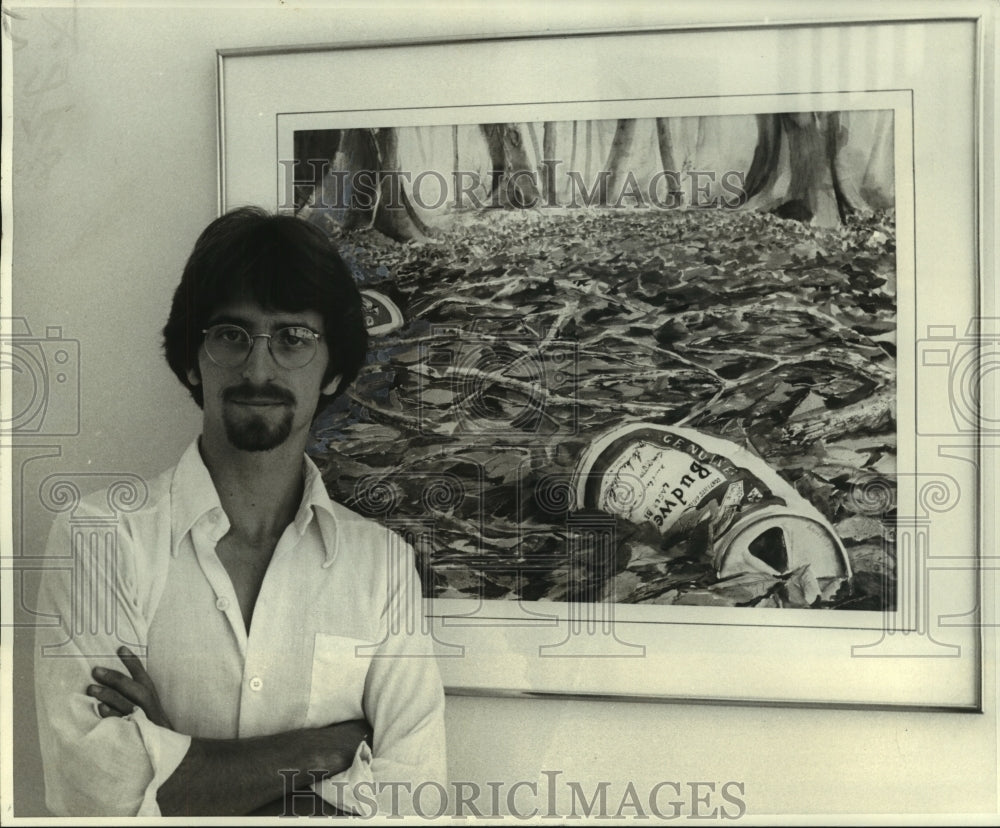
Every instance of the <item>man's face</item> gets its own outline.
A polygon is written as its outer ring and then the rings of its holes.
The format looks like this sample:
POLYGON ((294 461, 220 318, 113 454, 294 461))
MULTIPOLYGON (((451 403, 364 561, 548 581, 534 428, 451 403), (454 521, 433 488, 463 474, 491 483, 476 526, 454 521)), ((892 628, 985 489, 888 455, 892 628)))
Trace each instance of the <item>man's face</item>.
MULTIPOLYGON (((234 367, 222 367, 211 360, 203 343, 199 351, 199 373, 189 371, 188 378, 193 383, 200 382, 203 387, 205 436, 210 439, 225 438, 233 448, 245 451, 267 451, 282 445, 291 437, 304 443, 322 391, 331 394, 339 378, 320 388, 329 362, 329 352, 324 338, 319 340, 315 356, 307 365, 296 369, 284 368, 275 361, 268 348, 269 340, 257 337, 245 362, 234 367)), ((226 323, 240 326, 250 334, 273 334, 285 327, 303 327, 324 335, 322 315, 314 311, 287 312, 266 310, 252 301, 235 301, 218 308, 210 317, 206 327, 226 323)))

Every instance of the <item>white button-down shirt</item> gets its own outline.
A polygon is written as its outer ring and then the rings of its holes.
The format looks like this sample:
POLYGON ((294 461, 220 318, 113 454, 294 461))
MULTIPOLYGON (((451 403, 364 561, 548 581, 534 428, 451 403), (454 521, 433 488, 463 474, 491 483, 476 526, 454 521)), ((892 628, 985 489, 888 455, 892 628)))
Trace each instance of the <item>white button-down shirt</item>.
POLYGON ((374 798, 385 813, 396 783, 445 782, 445 757, 442 686, 424 616, 412 550, 394 533, 330 500, 314 463, 304 459, 305 490, 300 508, 276 546, 260 590, 248 633, 231 581, 214 548, 231 527, 195 441, 174 468, 151 483, 145 504, 117 517, 108 508, 113 499, 107 492, 85 498, 72 512, 57 519, 49 539, 50 567, 42 578, 38 610, 53 619, 36 630, 35 679, 47 805, 56 815, 159 815, 156 792, 183 759, 192 736, 225 739, 252 737, 365 717, 374 728, 373 751, 362 743, 349 770, 313 787, 336 806, 364 813, 374 798), (86 695, 94 665, 126 672, 115 652, 123 643, 142 656, 174 731, 152 724, 140 709, 125 718, 100 718, 96 699, 86 695), (351 793, 364 780, 362 807, 351 793))

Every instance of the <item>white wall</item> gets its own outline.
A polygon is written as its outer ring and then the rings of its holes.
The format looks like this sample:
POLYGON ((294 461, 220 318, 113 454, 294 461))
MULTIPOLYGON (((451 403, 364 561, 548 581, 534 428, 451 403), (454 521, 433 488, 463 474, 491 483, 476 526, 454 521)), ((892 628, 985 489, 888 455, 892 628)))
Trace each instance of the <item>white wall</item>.
MULTIPOLYGON (((36 335, 54 325, 81 347, 81 435, 33 442, 60 447, 61 457, 39 457, 24 467, 27 492, 49 472, 132 472, 147 477, 172 464, 198 428, 197 411, 159 356, 159 332, 184 260, 199 231, 216 210, 215 49, 220 48, 535 29, 601 26, 655 21, 655 7, 537 4, 531 13, 493 5, 341 7, 316 9, 215 7, 15 9, 12 41, 15 91, 14 170, 14 315, 26 317, 36 335)), ((558 770, 588 790, 604 779, 620 790, 628 779, 644 790, 661 781, 743 781, 749 814, 994 812, 997 808, 996 710, 980 715, 609 702, 450 697, 447 706, 451 777, 476 782, 538 780, 542 770, 558 770)), ((29 637, 18 634, 15 663, 15 803, 18 816, 44 814, 34 727, 29 637)), ((23 526, 27 552, 45 535, 51 515, 26 496, 23 526)))

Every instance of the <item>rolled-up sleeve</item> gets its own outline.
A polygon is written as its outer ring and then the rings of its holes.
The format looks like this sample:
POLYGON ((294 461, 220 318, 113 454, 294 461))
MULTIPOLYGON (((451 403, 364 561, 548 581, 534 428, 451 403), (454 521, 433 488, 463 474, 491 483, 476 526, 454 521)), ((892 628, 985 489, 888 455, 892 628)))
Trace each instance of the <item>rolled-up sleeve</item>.
POLYGON ((125 671, 116 653, 122 645, 144 654, 148 625, 137 594, 134 562, 130 560, 128 543, 120 528, 113 544, 105 534, 74 535, 65 516, 59 516, 50 533, 38 599, 39 620, 36 629, 34 659, 36 701, 47 805, 56 816, 158 816, 157 789, 177 768, 190 746, 190 737, 153 724, 140 709, 126 717, 100 718, 97 700, 86 694, 95 665, 125 671))
POLYGON ((431 812, 436 810, 447 781, 443 689, 428 623, 424 616, 420 580, 415 567, 412 549, 400 541, 396 565, 387 574, 385 608, 380 619, 380 639, 373 653, 365 684, 363 707, 374 732, 372 751, 364 743, 358 748, 350 769, 314 785, 316 792, 339 809, 365 816, 420 813, 415 793, 431 812), (437 786, 440 790, 421 796, 421 787, 437 786))

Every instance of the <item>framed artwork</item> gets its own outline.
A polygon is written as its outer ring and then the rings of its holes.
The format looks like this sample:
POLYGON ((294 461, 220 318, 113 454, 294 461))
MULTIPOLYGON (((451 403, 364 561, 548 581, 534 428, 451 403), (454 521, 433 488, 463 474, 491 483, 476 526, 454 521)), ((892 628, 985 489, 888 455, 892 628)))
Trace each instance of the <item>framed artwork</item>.
POLYGON ((334 238, 362 289, 371 340, 367 364, 349 394, 317 418, 311 451, 334 498, 398 531, 417 550, 428 614, 448 691, 762 703, 979 709, 982 617, 981 469, 989 308, 983 277, 983 24, 977 17, 882 19, 720 25, 455 40, 219 51, 219 209, 255 204, 314 223, 334 238))

